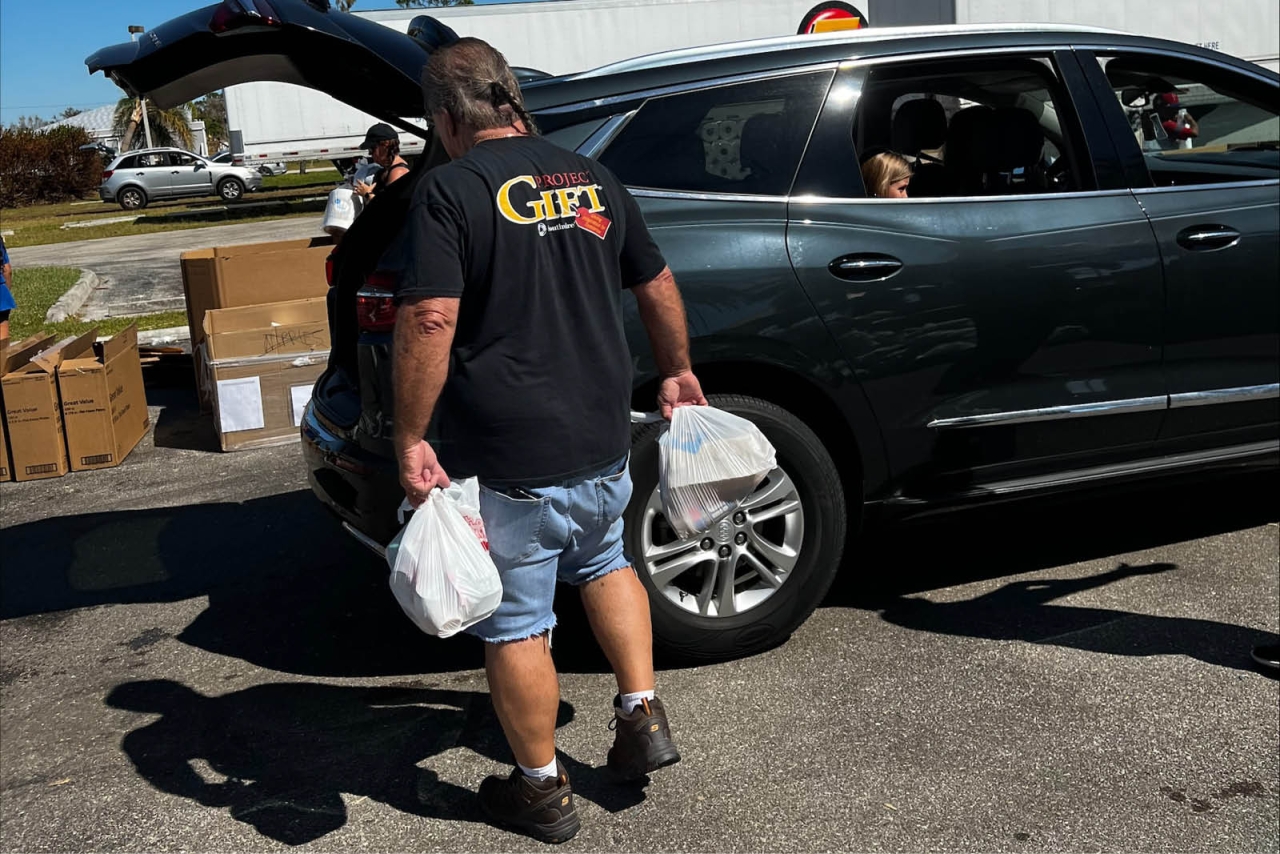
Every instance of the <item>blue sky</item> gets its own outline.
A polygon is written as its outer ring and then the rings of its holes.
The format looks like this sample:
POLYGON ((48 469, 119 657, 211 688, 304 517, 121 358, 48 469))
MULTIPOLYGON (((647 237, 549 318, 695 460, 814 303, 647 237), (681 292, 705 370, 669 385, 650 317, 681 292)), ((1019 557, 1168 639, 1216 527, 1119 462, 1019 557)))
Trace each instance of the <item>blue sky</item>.
MULTIPOLYGON (((7 125, 22 115, 52 116, 69 106, 87 109, 115 102, 123 93, 100 74, 89 77, 83 59, 104 45, 129 40, 127 27, 135 23, 149 28, 193 9, 212 4, 212 0, 21 0, 0 0, 0 125, 7 125)), ((355 11, 395 7, 393 0, 358 0, 355 11)), ((495 0, 476 0, 481 3, 495 0)))

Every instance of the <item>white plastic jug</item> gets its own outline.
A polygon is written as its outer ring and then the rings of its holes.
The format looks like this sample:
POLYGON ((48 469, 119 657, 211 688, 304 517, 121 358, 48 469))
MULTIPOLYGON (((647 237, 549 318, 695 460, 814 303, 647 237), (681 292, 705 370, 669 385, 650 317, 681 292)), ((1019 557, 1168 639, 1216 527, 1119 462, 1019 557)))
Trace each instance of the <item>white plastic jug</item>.
POLYGON ((331 235, 340 235, 350 228, 363 206, 363 201, 350 186, 339 186, 330 192, 328 199, 322 224, 322 230, 331 235))

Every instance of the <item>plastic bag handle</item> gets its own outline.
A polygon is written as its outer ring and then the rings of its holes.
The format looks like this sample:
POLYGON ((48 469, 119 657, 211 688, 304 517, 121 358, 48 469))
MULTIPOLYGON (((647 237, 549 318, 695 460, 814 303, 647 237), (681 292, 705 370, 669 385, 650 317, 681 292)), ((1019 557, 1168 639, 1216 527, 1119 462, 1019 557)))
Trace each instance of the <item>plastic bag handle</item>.
POLYGON ((399 525, 403 527, 405 523, 405 516, 406 512, 413 512, 415 509, 406 496, 397 511, 397 520, 399 525))

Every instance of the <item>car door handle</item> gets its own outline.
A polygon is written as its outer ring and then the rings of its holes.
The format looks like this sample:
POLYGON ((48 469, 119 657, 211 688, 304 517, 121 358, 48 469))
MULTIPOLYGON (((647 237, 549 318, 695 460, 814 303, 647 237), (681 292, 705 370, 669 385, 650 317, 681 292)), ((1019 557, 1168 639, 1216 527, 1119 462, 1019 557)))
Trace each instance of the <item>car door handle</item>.
POLYGON ((1239 241, 1241 233, 1227 226, 1215 225, 1200 225, 1187 228, 1179 232, 1176 239, 1179 245, 1187 249, 1203 251, 1225 248, 1233 245, 1239 241))
POLYGON ((842 256, 830 262, 828 269, 832 275, 843 280, 856 282, 882 280, 895 274, 904 266, 900 260, 891 256, 877 253, 862 253, 842 256))

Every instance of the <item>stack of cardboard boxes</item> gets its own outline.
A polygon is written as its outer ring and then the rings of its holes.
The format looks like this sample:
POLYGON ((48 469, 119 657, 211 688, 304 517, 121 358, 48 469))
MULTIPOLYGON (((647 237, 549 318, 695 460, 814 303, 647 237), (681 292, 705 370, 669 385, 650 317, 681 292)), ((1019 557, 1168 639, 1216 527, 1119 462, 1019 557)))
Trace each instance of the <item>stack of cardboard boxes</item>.
POLYGON ((15 345, 0 348, 0 395, 3 399, 4 425, 0 432, 0 479, 23 481, 62 476, 69 472, 118 466, 145 434, 149 424, 135 325, 107 340, 97 341, 97 329, 53 343, 52 336, 34 336, 15 345))
POLYGON ((203 249, 182 254, 181 263, 197 385, 202 411, 212 412, 221 447, 227 451, 298 441, 301 416, 316 380, 325 369, 330 345, 326 301, 325 262, 334 244, 331 237, 203 249))
MULTIPOLYGON (((320 238, 204 249, 182 254, 181 264, 198 393, 202 411, 211 412, 222 449, 228 451, 298 441, 302 413, 315 382, 327 366, 329 347, 325 265, 334 242, 330 236, 320 238)), ((98 341, 96 331, 54 342, 51 336, 36 336, 0 349, 0 386, 5 417, 0 433, 0 480, 30 480, 118 465, 141 439, 149 425, 135 326, 105 341, 98 341)))

